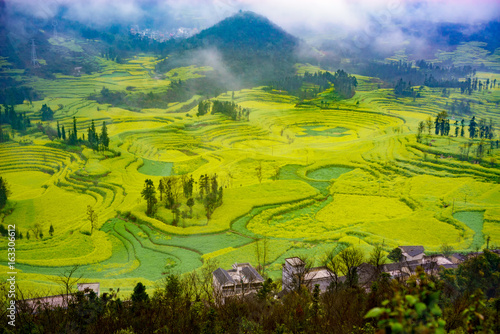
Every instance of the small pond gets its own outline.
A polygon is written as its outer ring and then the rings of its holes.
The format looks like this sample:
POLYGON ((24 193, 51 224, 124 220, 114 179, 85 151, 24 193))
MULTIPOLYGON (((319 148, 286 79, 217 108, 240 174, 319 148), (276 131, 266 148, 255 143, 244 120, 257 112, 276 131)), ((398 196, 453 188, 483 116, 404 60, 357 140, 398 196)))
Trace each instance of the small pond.
POLYGON ((297 137, 312 136, 328 136, 339 137, 346 136, 345 132, 349 131, 349 129, 342 127, 329 128, 324 130, 317 130, 322 128, 322 126, 304 126, 300 127, 303 128, 305 133, 307 134, 303 135, 297 135, 297 137))
POLYGON ((143 166, 142 166, 137 170, 141 173, 146 175, 155 176, 170 176, 172 173, 173 164, 172 162, 168 162, 156 161, 145 159, 143 157, 143 166))

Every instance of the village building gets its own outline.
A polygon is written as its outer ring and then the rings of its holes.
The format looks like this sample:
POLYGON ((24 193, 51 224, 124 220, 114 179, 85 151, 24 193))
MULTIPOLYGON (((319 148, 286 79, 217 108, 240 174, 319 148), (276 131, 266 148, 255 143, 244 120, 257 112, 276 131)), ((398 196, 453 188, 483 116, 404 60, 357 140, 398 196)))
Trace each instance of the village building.
POLYGON ((422 261, 425 254, 424 253, 424 247, 422 246, 399 246, 406 261, 422 261))
POLYGON ((463 254, 457 253, 453 253, 450 258, 452 262, 457 264, 458 263, 464 262, 467 258, 467 256, 463 254))
POLYGON ((223 299, 232 296, 239 296, 257 292, 263 284, 264 280, 260 274, 248 263, 234 263, 231 270, 227 270, 219 268, 213 272, 213 282, 214 294, 216 297, 220 297, 223 299))
POLYGON ((312 290, 316 284, 318 284, 321 292, 325 292, 330 285, 333 279, 333 274, 327 267, 320 267, 306 268, 305 262, 301 259, 297 257, 290 258, 287 258, 282 268, 282 290, 287 292, 295 290, 300 286, 305 286, 312 290))
POLYGON ((100 283, 96 282, 98 283, 78 283, 77 285, 78 291, 86 293, 90 292, 88 291, 92 291, 97 295, 95 296, 100 296, 100 283))
MULTIPOLYGON (((432 275, 437 275, 440 270, 457 268, 458 264, 464 261, 455 262, 448 258, 442 255, 437 255, 425 256, 424 250, 424 246, 399 246, 402 251, 403 259, 399 262, 392 263, 383 265, 378 268, 368 263, 363 263, 356 268, 357 280, 359 286, 369 290, 373 282, 378 278, 381 273, 385 273, 394 279, 406 279, 417 272, 417 267, 422 267, 427 274, 432 275)), ((334 274, 327 267, 316 267, 308 268, 303 260, 297 257, 286 258, 283 265, 282 278, 282 288, 284 293, 295 290, 300 286, 304 286, 312 290, 317 283, 321 292, 326 292, 333 282, 340 284, 346 281, 345 276, 339 276, 334 274)))

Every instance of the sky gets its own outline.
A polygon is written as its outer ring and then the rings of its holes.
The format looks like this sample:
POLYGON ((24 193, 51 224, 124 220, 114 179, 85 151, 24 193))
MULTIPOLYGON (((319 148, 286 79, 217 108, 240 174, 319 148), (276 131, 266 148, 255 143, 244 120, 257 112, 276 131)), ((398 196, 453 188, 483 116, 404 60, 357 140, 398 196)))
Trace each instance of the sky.
POLYGON ((250 10, 267 17, 286 30, 294 31, 302 28, 317 31, 321 31, 331 26, 340 26, 346 30, 362 30, 369 19, 374 20, 380 24, 388 24, 395 20, 429 20, 435 22, 452 22, 477 23, 500 18, 500 1, 496 0, 368 0, 207 0, 124 0, 117 1, 105 0, 5 0, 7 7, 29 14, 41 19, 51 19, 62 5, 66 7, 65 18, 93 25, 105 25, 118 22, 132 24, 149 19, 159 26, 171 23, 181 23, 186 26, 200 24, 208 26, 240 10, 250 10))
MULTIPOLYGON (((117 23, 127 26, 137 25, 141 28, 152 28, 165 31, 181 27, 204 29, 241 10, 249 10, 265 16, 288 32, 306 41, 313 46, 322 46, 327 41, 349 41, 350 45, 340 47, 346 50, 365 50, 370 49, 376 52, 392 53, 410 44, 419 50, 426 50, 429 40, 418 35, 431 35, 433 31, 425 30, 436 26, 427 25, 422 21, 464 23, 475 25, 470 30, 477 29, 477 24, 493 20, 500 20, 500 0, 293 0, 0 0, 5 2, 7 13, 19 12, 34 18, 42 25, 58 24, 54 18, 58 13, 66 19, 77 21, 93 27, 105 27, 117 23)), ((10 21, 5 21, 11 32, 26 39, 31 37, 22 20, 14 19, 10 21)))

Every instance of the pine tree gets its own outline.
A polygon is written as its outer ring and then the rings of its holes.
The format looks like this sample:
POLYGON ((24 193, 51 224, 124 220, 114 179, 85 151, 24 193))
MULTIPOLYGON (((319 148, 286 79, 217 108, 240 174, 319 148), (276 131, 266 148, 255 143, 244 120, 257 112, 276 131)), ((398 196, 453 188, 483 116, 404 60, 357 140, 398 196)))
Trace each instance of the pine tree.
POLYGON ((66 140, 66 134, 65 129, 63 124, 62 129, 61 133, 62 131, 61 135, 63 140, 66 140))
POLYGON ((470 138, 473 139, 475 137, 476 133, 476 126, 477 124, 475 120, 475 116, 474 115, 470 121, 469 126, 469 130, 470 138))
POLYGON ((158 190, 160 193, 160 203, 163 199, 162 198, 163 193, 165 192, 165 188, 163 182, 164 181, 160 179, 159 183, 158 190))
POLYGON ((155 188, 152 180, 151 179, 147 179, 146 178, 144 187, 141 193, 142 197, 147 201, 147 208, 146 213, 148 216, 153 214, 154 210, 154 207, 157 202, 157 200, 155 196, 156 194, 155 188))
POLYGON ((58 139, 61 139, 61 132, 58 120, 57 123, 57 135, 58 139))
POLYGON ((5 179, 5 178, 0 177, 0 209, 2 209, 6 204, 10 193, 8 185, 6 180, 5 179))
POLYGON ((51 235, 52 237, 54 233, 54 229, 52 224, 51 223, 49 230, 50 237, 51 235))
POLYGON ((104 150, 105 147, 107 149, 109 146, 109 139, 107 131, 107 129, 105 121, 103 121, 103 125, 102 126, 100 140, 103 147, 103 152, 104 150))
POLYGON ((76 118, 74 115, 73 120, 73 130, 72 135, 70 139, 74 145, 75 143, 76 145, 78 138, 77 133, 76 118))

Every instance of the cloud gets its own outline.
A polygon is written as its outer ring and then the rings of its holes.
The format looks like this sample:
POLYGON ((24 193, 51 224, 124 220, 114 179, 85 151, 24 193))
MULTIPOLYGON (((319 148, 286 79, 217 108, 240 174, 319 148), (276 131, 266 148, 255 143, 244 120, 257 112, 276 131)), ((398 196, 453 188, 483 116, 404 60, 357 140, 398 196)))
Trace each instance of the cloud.
MULTIPOLYGON (((214 23, 241 9, 254 11, 268 17, 273 21, 287 29, 294 30, 294 27, 306 26, 310 29, 318 30, 335 25, 351 30, 361 29, 367 21, 375 19, 382 23, 387 23, 391 20, 428 20, 438 22, 453 22, 472 23, 500 18, 500 3, 496 0, 423 0, 419 1, 387 0, 316 0, 302 1, 280 0, 126 0, 115 1, 101 0, 17 0, 6 2, 7 7, 30 14, 38 18, 51 19, 61 8, 65 8, 64 16, 78 21, 100 25, 119 22, 131 24, 146 17, 154 16, 163 17, 167 20, 175 18, 195 18, 208 23, 214 23)), ((182 23, 189 24, 189 19, 182 23)), ((162 20, 155 20, 160 25, 162 20)))
POLYGON ((282 0, 122 0, 118 1, 100 0, 14 0, 5 2, 8 11, 28 14, 39 20, 51 20, 57 15, 93 26, 108 26, 116 22, 125 25, 139 24, 144 27, 163 29, 183 26, 187 27, 206 28, 240 10, 250 10, 265 16, 291 33, 301 37, 308 37, 322 34, 328 38, 350 37, 354 36, 358 44, 366 40, 371 43, 386 44, 391 41, 402 41, 405 36, 401 28, 411 28, 412 24, 424 21, 467 23, 472 24, 500 18, 500 2, 496 0, 367 0, 314 0, 304 1, 282 0))

